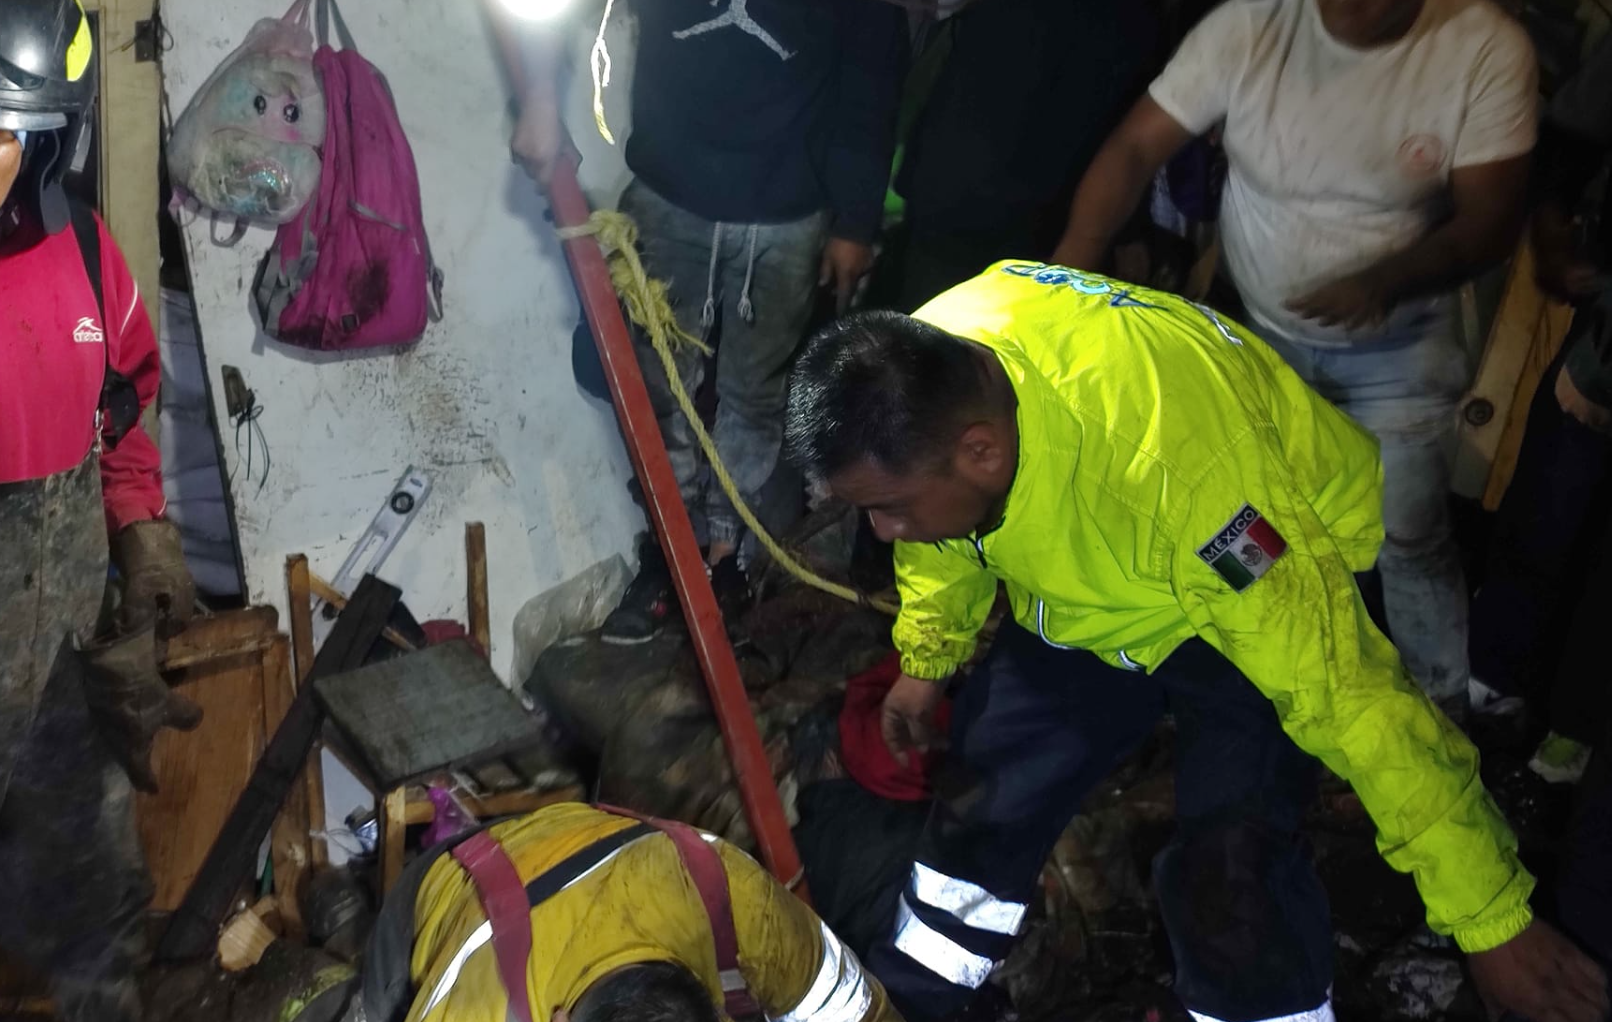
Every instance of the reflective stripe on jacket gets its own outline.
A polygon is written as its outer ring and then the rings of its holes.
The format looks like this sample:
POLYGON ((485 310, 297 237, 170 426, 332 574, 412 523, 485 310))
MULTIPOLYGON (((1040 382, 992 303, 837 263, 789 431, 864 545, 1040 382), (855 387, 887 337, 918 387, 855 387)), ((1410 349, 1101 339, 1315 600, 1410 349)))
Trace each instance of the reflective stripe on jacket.
POLYGON ((893 633, 908 675, 944 679, 969 659, 1001 579, 1018 622, 1053 645, 1088 650, 1117 668, 1151 671, 1188 637, 1200 636, 1229 658, 1273 703, 1293 741, 1351 783, 1379 829, 1379 848, 1393 868, 1414 874, 1434 928, 1472 952, 1502 944, 1527 926, 1532 879, 1515 856, 1515 838, 1480 782, 1476 749, 1416 689, 1393 647, 1368 619, 1352 575, 1371 567, 1382 541, 1381 468, 1374 439, 1308 388, 1263 342, 1242 327, 1184 299, 1081 272, 1038 264, 1000 263, 921 308, 917 317, 995 352, 1018 393, 1019 465, 1001 524, 983 535, 933 545, 897 543, 896 568, 903 605, 893 633), (1265 542, 1248 545, 1251 527, 1265 542))
MULTIPOLYGON (((559 1006, 570 1010, 591 984, 613 969, 644 961, 671 961, 685 966, 704 981, 717 1005, 723 1000, 706 907, 667 836, 654 832, 629 843, 532 910, 533 949, 528 976, 534 1018, 547 1020, 559 1006)), ((900 1022, 882 988, 814 914, 743 852, 716 841, 729 880, 742 972, 768 1017, 779 1022, 900 1022)), ((452 857, 444 855, 426 874, 415 902, 415 942, 410 970, 416 994, 408 1022, 506 1022, 506 1000, 490 940, 491 932, 472 881, 452 857)), ((491 828, 525 883, 610 834, 636 826, 633 820, 572 803, 553 806, 491 828)))

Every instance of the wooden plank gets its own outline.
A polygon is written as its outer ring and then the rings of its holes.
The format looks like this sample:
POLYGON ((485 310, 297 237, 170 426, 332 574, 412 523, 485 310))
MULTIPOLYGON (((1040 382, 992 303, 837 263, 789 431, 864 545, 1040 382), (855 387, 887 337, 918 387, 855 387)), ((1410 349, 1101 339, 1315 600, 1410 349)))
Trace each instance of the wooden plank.
POLYGON ((274 608, 265 606, 194 618, 186 629, 168 641, 163 656, 163 670, 173 671, 211 662, 245 656, 254 658, 272 642, 277 630, 278 614, 274 608))
MULTIPOLYGON (((272 827, 270 848, 275 893, 280 904, 285 936, 300 941, 305 935, 299 900, 312 862, 308 799, 308 778, 305 770, 294 785, 272 827)), ((274 734, 286 719, 296 694, 291 665, 291 641, 283 635, 269 649, 262 660, 260 677, 262 686, 267 734, 274 734)))
POLYGON ((178 910, 173 915, 155 951, 159 962, 201 958, 213 952, 220 923, 250 870, 264 835, 269 831, 288 792, 303 768, 324 716, 313 696, 315 680, 324 675, 341 673, 363 663, 401 595, 399 589, 366 575, 315 659, 308 683, 296 696, 281 727, 270 740, 251 775, 248 790, 236 801, 178 910))
MULTIPOLYGON (((301 691, 314 662, 311 575, 306 555, 297 554, 288 558, 286 567, 290 626, 294 667, 294 691, 301 691)), ((325 824, 324 786, 320 746, 317 741, 309 755, 302 783, 310 832, 323 831, 325 824)), ((328 844, 323 837, 312 837, 309 848, 313 867, 321 867, 329 864, 328 844)))
MULTIPOLYGON (((457 791, 455 797, 478 819, 524 814, 552 804, 583 800, 585 793, 581 785, 569 785, 549 791, 525 791, 478 795, 457 791)), ((406 824, 410 826, 428 824, 435 818, 435 807, 426 795, 424 788, 412 787, 406 789, 408 797, 404 817, 406 824)))
POLYGON ((467 523, 465 535, 467 564, 467 623, 470 634, 484 656, 491 656, 490 608, 489 599, 488 568, 485 525, 480 522, 467 523))
POLYGON ((382 800, 380 818, 380 868, 381 896, 385 896, 395 884, 403 868, 407 820, 407 788, 399 787, 387 793, 382 800))
POLYGON ((204 710, 202 722, 194 732, 160 731, 153 746, 152 765, 162 787, 155 795, 138 794, 136 801, 137 826, 154 881, 153 908, 166 912, 179 906, 239 795, 245 790, 254 767, 266 743, 261 660, 261 653, 239 654, 241 639, 274 617, 243 610, 198 621, 170 646, 170 653, 183 639, 186 657, 194 657, 180 690, 204 710), (207 642, 217 641, 232 653, 215 661, 206 659, 207 642))
POLYGON ((157 61, 138 61, 134 43, 137 23, 152 19, 157 6, 155 0, 96 0, 85 7, 100 10, 99 64, 102 77, 99 91, 101 159, 101 210, 110 232, 115 237, 133 275, 154 327, 158 324, 160 308, 160 256, 158 236, 161 80, 157 61))

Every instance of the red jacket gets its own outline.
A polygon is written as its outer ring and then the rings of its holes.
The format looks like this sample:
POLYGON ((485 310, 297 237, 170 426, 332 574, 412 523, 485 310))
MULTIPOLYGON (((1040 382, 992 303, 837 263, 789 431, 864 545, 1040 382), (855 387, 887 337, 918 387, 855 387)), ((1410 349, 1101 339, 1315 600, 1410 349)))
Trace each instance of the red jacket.
MULTIPOLYGON (((156 338, 128 266, 103 224, 99 225, 104 299, 108 324, 103 324, 76 239, 68 229, 19 254, 0 255, 0 484, 43 478, 78 466, 91 450, 106 360, 133 382, 143 410, 155 399, 161 382, 156 338)), ((102 457, 103 501, 110 533, 131 523, 160 516, 164 509, 159 450, 142 428, 136 427, 102 457)))

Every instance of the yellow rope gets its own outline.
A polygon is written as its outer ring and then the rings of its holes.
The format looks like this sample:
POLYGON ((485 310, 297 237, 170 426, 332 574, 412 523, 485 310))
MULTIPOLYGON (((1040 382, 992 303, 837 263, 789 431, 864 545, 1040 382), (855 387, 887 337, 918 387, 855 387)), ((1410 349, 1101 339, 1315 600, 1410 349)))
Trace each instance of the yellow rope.
POLYGON ((626 307, 628 315, 648 336, 662 364, 673 393, 706 456, 709 467, 744 524, 780 566, 799 581, 836 597, 892 615, 897 612, 897 606, 821 577, 802 564, 768 533, 738 490, 681 379, 674 356, 674 348, 690 344, 708 356, 711 349, 676 323, 664 282, 648 277, 637 250, 638 229, 630 217, 616 210, 595 210, 586 225, 559 230, 562 240, 594 235, 606 252, 613 285, 626 307))

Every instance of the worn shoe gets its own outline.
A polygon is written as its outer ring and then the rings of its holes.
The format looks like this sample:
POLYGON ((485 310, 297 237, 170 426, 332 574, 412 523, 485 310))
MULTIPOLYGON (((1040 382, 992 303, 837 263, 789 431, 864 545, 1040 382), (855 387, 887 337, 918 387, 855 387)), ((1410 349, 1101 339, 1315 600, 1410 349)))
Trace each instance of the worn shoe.
POLYGON ((638 645, 651 641, 660 633, 676 607, 670 571, 658 546, 651 540, 643 544, 640 553, 640 568, 617 608, 606 618, 600 634, 601 642, 619 646, 638 645))
POLYGON ((753 595, 746 572, 739 566, 737 555, 732 555, 707 569, 713 591, 724 620, 731 627, 749 610, 753 595))
POLYGON ((1477 715, 1487 717, 1502 717, 1516 715, 1525 709, 1525 700, 1520 697, 1507 695, 1488 686, 1475 677, 1468 680, 1468 698, 1471 711, 1477 715))
POLYGON ((1550 784, 1573 784, 1578 782, 1586 771, 1592 752, 1591 747, 1551 731, 1541 743, 1529 763, 1529 769, 1550 784))

